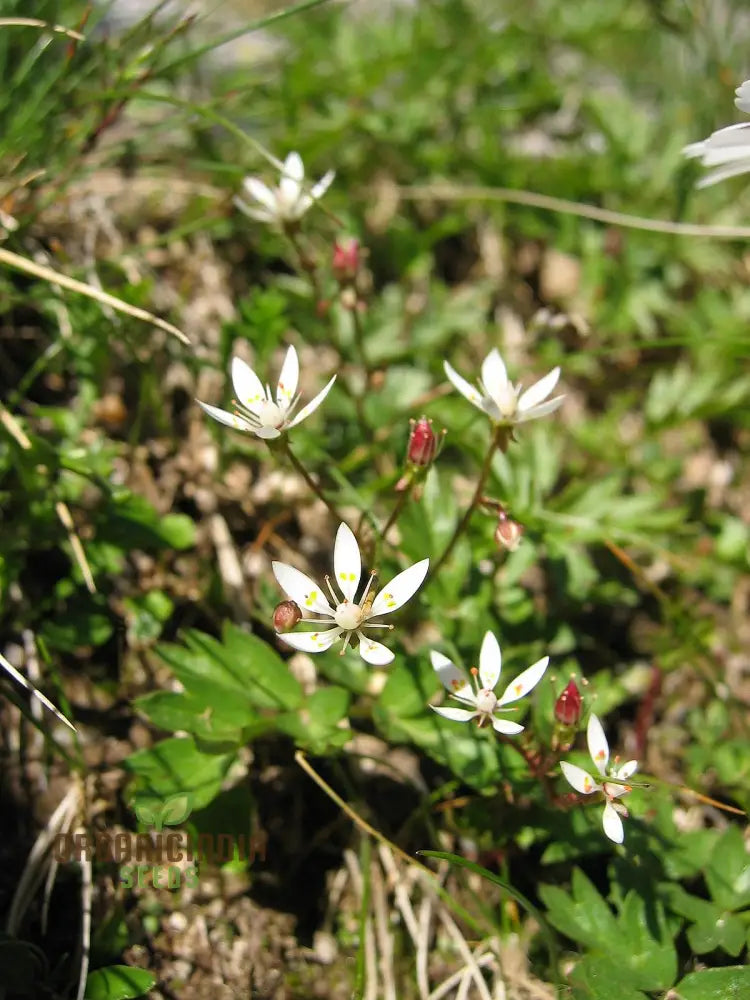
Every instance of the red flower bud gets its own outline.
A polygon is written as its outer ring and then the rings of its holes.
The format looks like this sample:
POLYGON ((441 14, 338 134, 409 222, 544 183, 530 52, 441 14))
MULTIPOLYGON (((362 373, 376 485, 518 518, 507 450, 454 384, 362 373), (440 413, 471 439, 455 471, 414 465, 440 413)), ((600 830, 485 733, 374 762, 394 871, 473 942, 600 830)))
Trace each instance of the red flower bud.
POLYGON ((515 551, 520 545, 524 531, 523 526, 511 518, 504 512, 500 512, 494 537, 498 547, 503 548, 509 551, 515 551))
POLYGON ((579 690, 574 680, 572 678, 566 687, 560 695, 555 703, 554 710, 554 715, 557 722, 565 726, 571 727, 577 725, 580 719, 582 707, 582 698, 579 690))
POLYGON ((414 465, 425 466, 430 464, 434 459, 437 447, 437 439, 430 422, 423 415, 412 427, 408 445, 407 460, 414 465))
POLYGON ((297 603, 293 601, 283 601, 277 605, 274 611, 273 618, 273 624, 275 631, 281 633, 286 632, 295 627, 298 622, 302 619, 302 613, 297 603))
POLYGON ((335 241, 332 260, 332 269, 334 276, 339 283, 350 283, 354 281, 359 270, 361 257, 359 241, 355 238, 349 237, 341 243, 335 241))

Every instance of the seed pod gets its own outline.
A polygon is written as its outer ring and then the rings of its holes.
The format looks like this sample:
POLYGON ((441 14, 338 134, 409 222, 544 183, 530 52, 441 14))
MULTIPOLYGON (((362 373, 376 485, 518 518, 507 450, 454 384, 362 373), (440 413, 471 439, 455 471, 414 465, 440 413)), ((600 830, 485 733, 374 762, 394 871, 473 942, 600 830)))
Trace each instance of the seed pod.
POLYGON ((508 516, 504 511, 499 514, 498 523, 494 535, 497 546, 503 548, 509 551, 515 551, 519 546, 523 536, 524 530, 523 526, 508 516))
POLYGON ((298 622, 302 619, 302 613, 297 603, 288 599, 278 604, 274 611, 273 618, 273 625, 276 632, 281 633, 286 632, 294 628, 298 622))

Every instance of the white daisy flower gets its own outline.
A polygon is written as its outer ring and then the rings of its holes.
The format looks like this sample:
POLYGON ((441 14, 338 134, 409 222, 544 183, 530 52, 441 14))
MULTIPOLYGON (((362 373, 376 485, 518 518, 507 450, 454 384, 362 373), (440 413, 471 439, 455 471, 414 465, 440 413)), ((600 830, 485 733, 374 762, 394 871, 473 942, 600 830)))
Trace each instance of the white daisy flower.
MULTIPOLYGON (((582 794, 590 794, 600 790, 604 795, 606 800, 603 815, 603 828, 607 837, 620 845, 624 839, 623 825, 620 816, 628 817, 627 809, 617 799, 632 790, 627 784, 612 783, 606 780, 598 782, 581 767, 562 761, 560 765, 566 780, 577 791, 582 794)), ((631 760, 619 766, 615 765, 608 769, 609 753, 609 746, 601 723, 597 716, 592 714, 589 720, 587 731, 587 742, 590 755, 600 777, 613 779, 617 782, 625 782, 637 769, 637 761, 631 760)))
POLYGON ((498 349, 493 349, 482 363, 479 388, 474 387, 457 373, 448 362, 444 362, 445 373, 456 389, 470 402, 485 413, 496 424, 511 426, 552 413, 562 404, 564 397, 560 396, 544 402, 557 383, 560 373, 559 367, 554 368, 551 372, 523 392, 520 385, 515 386, 509 381, 504 363, 498 349))
POLYGON ((497 714, 504 711, 504 707, 528 694, 537 684, 547 668, 549 657, 545 656, 523 672, 508 686, 499 698, 494 691, 500 677, 502 660, 500 646, 493 632, 486 631, 480 651, 479 669, 471 668, 472 682, 467 675, 442 654, 431 650, 431 662, 440 680, 453 697, 471 708, 460 708, 431 706, 435 712, 446 718, 456 721, 467 722, 477 718, 479 727, 490 721, 496 732, 506 735, 515 735, 523 731, 524 727, 497 714))
POLYGON ((293 648, 307 652, 320 652, 329 648, 343 635, 342 656, 354 634, 359 639, 359 654, 368 663, 379 666, 391 663, 395 656, 388 648, 366 635, 364 629, 392 629, 393 625, 373 620, 397 610, 414 595, 425 579, 430 559, 424 559, 398 574, 373 597, 370 593, 374 578, 372 573, 359 599, 355 599, 361 576, 361 556, 355 536, 346 524, 342 522, 337 532, 333 556, 334 574, 340 597, 334 589, 329 576, 324 579, 332 601, 330 605, 323 590, 310 578, 292 566, 276 561, 271 565, 276 579, 291 600, 296 602, 303 614, 303 620, 320 624, 331 623, 329 628, 285 633, 280 637, 293 648))
MULTIPOLYGON (((704 188, 731 177, 750 171, 750 123, 739 123, 715 131, 705 140, 687 145, 683 149, 683 155, 693 158, 700 158, 702 166, 713 169, 697 183, 697 188, 704 188)), ((750 79, 737 88, 735 103, 740 110, 750 114, 750 79)))
POLYGON ((233 358, 231 370, 233 384, 236 395, 234 412, 230 412, 198 400, 199 405, 213 418, 226 425, 242 431, 253 433, 264 439, 273 439, 295 426, 312 414, 324 400, 336 379, 335 374, 323 389, 295 415, 300 397, 296 392, 299 376, 299 364, 295 347, 289 346, 278 381, 274 400, 269 386, 264 387, 253 369, 239 358, 233 358))
POLYGON ((278 188, 271 188, 255 176, 246 177, 243 182, 243 188, 245 193, 257 207, 248 204, 239 197, 234 200, 237 205, 245 214, 256 220, 272 224, 286 225, 298 222, 309 209, 327 190, 336 175, 333 171, 329 171, 307 191, 304 186, 304 166, 301 158, 297 152, 290 152, 284 163, 278 188))

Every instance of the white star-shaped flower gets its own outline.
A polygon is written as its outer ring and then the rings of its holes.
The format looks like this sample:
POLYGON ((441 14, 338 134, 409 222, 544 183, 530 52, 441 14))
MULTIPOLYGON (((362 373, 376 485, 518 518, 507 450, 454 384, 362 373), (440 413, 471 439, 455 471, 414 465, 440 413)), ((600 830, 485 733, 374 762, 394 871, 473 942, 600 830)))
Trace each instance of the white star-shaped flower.
POLYGON ((446 689, 459 701, 471 707, 467 709, 437 706, 431 706, 435 712, 446 718, 456 721, 467 722, 477 718, 480 727, 489 721, 498 733, 514 735, 523 731, 524 727, 497 714, 506 706, 528 694, 537 684, 547 668, 549 657, 545 656, 523 672, 508 686, 499 698, 494 691, 500 677, 502 661, 500 645, 493 632, 487 631, 482 642, 478 670, 472 669, 473 684, 467 675, 442 654, 433 650, 431 654, 432 665, 446 689))
MULTIPOLYGON (((750 171, 750 123, 739 123, 715 131, 705 140, 687 145, 683 150, 685 157, 700 158, 702 166, 714 169, 699 181, 697 187, 704 188, 731 177, 750 171)), ((750 79, 737 88, 735 103, 740 110, 750 114, 750 79)))
POLYGON ((336 379, 335 374, 323 389, 305 406, 294 415, 300 398, 296 391, 299 377, 299 363, 295 348, 289 346, 280 374, 274 400, 269 386, 264 387, 253 369, 239 358, 233 358, 231 370, 233 384, 236 395, 234 412, 230 412, 198 400, 199 405, 212 417, 221 423, 239 430, 252 433, 264 439, 276 438, 311 415, 324 400, 336 379))
POLYGON ((559 366, 524 391, 509 381, 505 365, 498 350, 493 348, 482 363, 479 388, 476 388, 458 374, 448 362, 444 362, 445 373, 456 389, 470 402, 485 413, 494 424, 511 426, 552 413, 562 404, 564 397, 560 396, 544 402, 557 383, 560 373, 559 366))
POLYGON ((343 636, 342 656, 354 634, 359 639, 359 654, 367 662, 374 665, 384 665, 393 661, 394 655, 389 649, 364 633, 368 629, 393 629, 392 625, 375 620, 400 608, 414 595, 424 581, 429 565, 429 559, 423 559, 397 575, 372 598, 370 594, 374 573, 369 579, 359 600, 355 600, 360 581, 362 568, 359 548, 354 533, 343 522, 337 531, 333 557, 335 581, 341 597, 337 595, 328 576, 324 579, 333 603, 328 602, 324 592, 313 580, 292 566, 281 562, 273 562, 272 567, 276 579, 289 598, 297 603, 303 614, 303 620, 332 626, 322 630, 289 632, 282 635, 283 641, 296 649, 308 652, 326 651, 337 639, 343 636))
POLYGON ((298 222, 314 203, 323 196, 334 179, 335 172, 329 171, 307 191, 304 186, 305 171, 302 159, 297 152, 290 152, 284 163, 278 188, 271 188, 255 176, 246 177, 243 182, 244 192, 256 206, 250 205, 239 197, 234 200, 240 209, 253 219, 266 223, 283 225, 298 222))
MULTIPOLYGON (((588 772, 578 766, 562 761, 560 765, 566 780, 577 791, 582 794, 590 794, 600 790, 604 795, 606 800, 603 815, 603 828, 607 837, 620 845, 624 839, 624 830, 620 816, 628 817, 627 809, 617 799, 632 790, 630 786, 605 780, 598 783, 588 772)), ((601 723, 597 716, 592 714, 589 719, 587 731, 587 740, 589 752, 600 777, 618 782, 626 782, 637 769, 637 761, 631 760, 621 765, 614 765, 608 769, 609 755, 609 746, 601 723)))

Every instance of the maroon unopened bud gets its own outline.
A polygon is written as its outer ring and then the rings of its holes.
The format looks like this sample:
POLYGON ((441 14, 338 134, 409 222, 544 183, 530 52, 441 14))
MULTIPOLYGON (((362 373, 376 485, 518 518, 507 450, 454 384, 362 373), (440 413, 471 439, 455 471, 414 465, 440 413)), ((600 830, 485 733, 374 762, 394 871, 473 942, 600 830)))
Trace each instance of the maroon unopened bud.
POLYGON ((276 632, 281 633, 291 630, 302 618, 302 613, 297 603, 293 601, 283 601, 276 606, 273 616, 273 625, 276 632))
POLYGON ((582 708, 582 697, 575 682, 572 678, 555 703, 554 714, 556 721, 562 725, 569 727, 576 726, 580 719, 582 708))
POLYGON ((350 237, 340 243, 335 241, 332 260, 332 271, 337 281, 342 284, 354 282, 360 266, 361 255, 359 241, 355 238, 350 237))
POLYGON ((432 427, 432 422, 423 416, 413 424, 408 444, 407 461, 414 465, 423 466, 429 465, 435 457, 437 446, 437 439, 432 427))
POLYGON ((509 551, 515 551, 519 546, 523 536, 524 530, 523 526, 511 518, 504 512, 500 512, 494 537, 497 545, 509 551))

